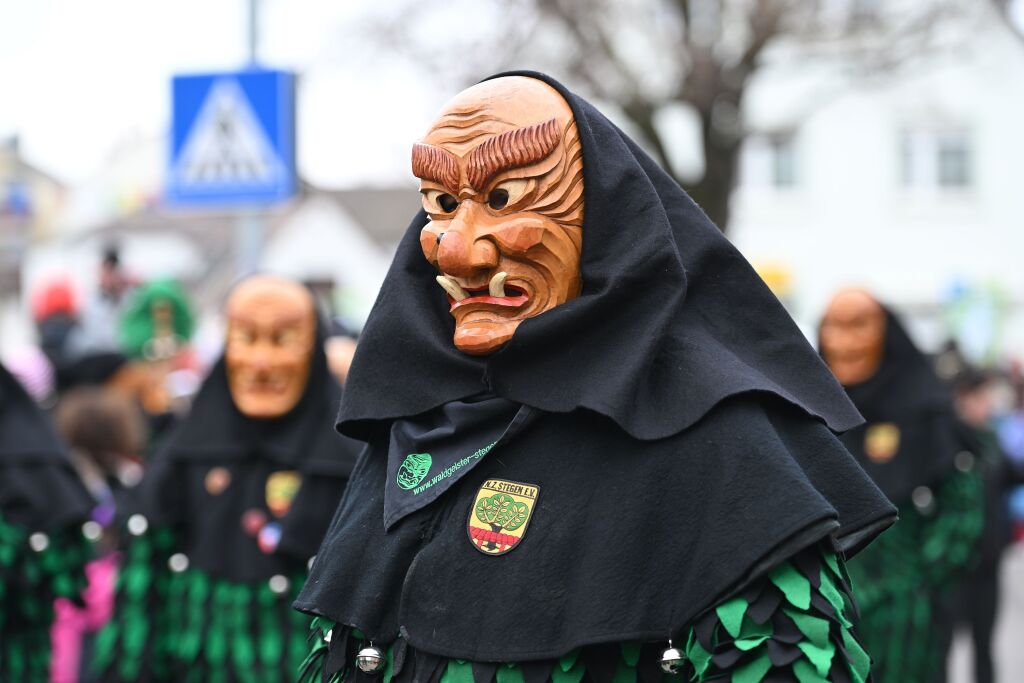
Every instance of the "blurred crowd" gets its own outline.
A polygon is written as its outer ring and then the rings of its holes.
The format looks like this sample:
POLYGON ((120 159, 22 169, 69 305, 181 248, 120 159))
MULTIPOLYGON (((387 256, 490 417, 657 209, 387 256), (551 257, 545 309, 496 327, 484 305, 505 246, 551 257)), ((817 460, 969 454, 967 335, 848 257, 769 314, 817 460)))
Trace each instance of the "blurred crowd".
MULTIPOLYGON (((53 425, 94 505, 82 531, 95 551, 85 570, 88 584, 76 598, 59 597, 55 600, 50 675, 56 683, 95 680, 89 656, 96 636, 113 616, 119 564, 125 543, 123 536, 127 514, 139 507, 131 493, 142 480, 149 458, 188 416, 194 398, 211 368, 192 347, 197 314, 185 286, 171 279, 143 281, 122 264, 117 246, 108 246, 100 258, 99 287, 93 296, 82 296, 69 276, 48 279, 29 296, 38 345, 5 356, 4 365, 53 425)), ((329 372, 342 385, 356 348, 355 334, 329 314, 323 301, 317 301, 318 317, 328 322, 323 346, 329 372)))
MULTIPOLYGON (((95 504, 83 531, 97 551, 85 570, 87 582, 79 600, 57 597, 52 628, 51 681, 90 681, 90 652, 97 634, 114 614, 118 571, 124 544, 117 531, 124 528, 124 502, 143 477, 148 458, 187 415, 209 371, 193 348, 196 314, 186 289, 172 280, 140 281, 122 264, 117 247, 111 246, 101 255, 98 291, 84 298, 69 278, 48 280, 30 295, 39 347, 8 357, 4 363, 52 423, 70 454, 76 472, 95 504)), ((999 564, 1006 548, 1024 538, 1024 371, 1015 359, 985 367, 970 363, 952 340, 937 353, 926 357, 930 370, 953 399, 959 421, 971 431, 984 493, 964 513, 983 521, 981 532, 970 536, 964 562, 942 582, 943 599, 936 598, 937 617, 944 625, 945 641, 938 646, 944 653, 956 628, 969 633, 974 644, 977 683, 993 680, 992 637, 999 607, 999 564)), ((330 373, 343 385, 356 346, 355 336, 333 321, 321 341, 330 373)), ((924 518, 934 514, 935 502, 918 500, 921 487, 916 487, 906 505, 924 518)), ((872 422, 893 417, 870 418, 865 447, 874 461, 872 422)), ((860 379, 847 389, 855 401, 862 385, 860 379)), ((870 409, 888 400, 874 397, 865 404, 870 409)), ((204 484, 208 492, 221 486, 207 477, 204 484)))

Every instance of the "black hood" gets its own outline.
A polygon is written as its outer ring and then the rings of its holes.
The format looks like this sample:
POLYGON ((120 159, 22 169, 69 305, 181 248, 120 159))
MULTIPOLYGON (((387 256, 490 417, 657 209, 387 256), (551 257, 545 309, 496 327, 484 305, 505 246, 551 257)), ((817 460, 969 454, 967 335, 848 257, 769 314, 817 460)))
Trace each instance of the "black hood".
POLYGON ((297 469, 326 468, 337 474, 347 476, 353 464, 349 459, 338 457, 338 444, 343 440, 322 427, 329 425, 341 401, 341 388, 330 373, 324 348, 324 325, 318 319, 307 384, 299 401, 286 415, 271 419, 255 419, 243 415, 236 406, 230 392, 224 357, 220 357, 204 382, 193 403, 189 414, 166 447, 171 458, 219 460, 232 455, 250 457, 256 454, 268 460, 297 469))
POLYGON ((328 370, 322 328, 318 323, 308 382, 298 403, 287 415, 272 419, 252 419, 239 412, 231 396, 223 357, 217 362, 196 397, 189 414, 154 457, 139 488, 138 508, 158 524, 179 530, 180 547, 196 565, 214 575, 235 580, 252 581, 302 568, 316 549, 329 521, 325 512, 336 507, 363 444, 336 434, 331 426, 343 392, 328 370), (281 471, 297 472, 302 484, 285 514, 271 515, 268 486, 272 476, 281 471), (254 534, 245 532, 244 516, 256 511, 281 529, 276 551, 260 551, 254 534), (208 478, 214 469, 228 472, 230 484, 222 493, 211 493, 208 478))
POLYGON ((701 613, 801 549, 819 542, 852 556, 894 521, 895 511, 831 431, 858 424, 861 418, 836 381, 759 278, 680 188, 596 110, 552 82, 572 104, 583 143, 586 190, 582 297, 522 323, 507 347, 488 359, 468 358, 454 349, 448 304, 417 244, 422 214, 405 237, 362 338, 340 417, 343 432, 372 435, 295 606, 358 630, 381 646, 401 637, 418 651, 473 661, 512 662, 559 657, 574 648, 597 643, 660 640, 673 636, 701 613), (479 492, 499 485, 529 491, 529 526, 518 541, 474 525, 479 492), (489 532, 515 549, 500 557, 484 555, 480 547, 489 532), (481 393, 486 383, 499 398, 481 393))
POLYGON ((953 413, 954 409, 951 393, 935 372, 932 362, 914 343, 899 319, 886 305, 880 304, 883 309, 886 321, 886 330, 881 361, 876 372, 865 381, 843 387, 848 395, 867 422, 889 421, 934 412, 953 413))
POLYGON ((747 392, 771 392, 825 422, 834 432, 848 429, 863 421, 843 391, 772 293, 747 262, 681 188, 631 140, 595 108, 546 75, 529 72, 512 72, 496 76, 520 75, 541 79, 562 94, 573 110, 582 146, 585 192, 582 259, 582 293, 577 299, 523 322, 505 348, 485 359, 459 353, 452 341, 454 326, 445 294, 433 281, 437 274, 422 254, 418 236, 428 217, 420 210, 408 228, 365 328, 352 367, 337 426, 344 434, 364 439, 391 419, 419 414, 443 404, 488 390, 503 398, 550 412, 565 413, 583 407, 610 418, 635 438, 651 440, 676 434, 694 424, 725 398, 747 392))
POLYGON ((33 529, 55 530, 87 520, 95 503, 82 484, 52 426, 14 377, 0 364, 0 518, 33 529))
POLYGON ((868 423, 842 435, 842 441, 883 492, 896 504, 905 503, 917 486, 937 486, 953 468, 956 454, 973 446, 969 431, 958 419, 950 391, 938 377, 929 358, 915 345, 899 319, 887 306, 880 304, 885 312, 886 328, 882 358, 878 370, 865 381, 843 387, 868 423), (888 459, 882 462, 869 456, 873 431, 883 424, 898 438, 897 451, 888 459))

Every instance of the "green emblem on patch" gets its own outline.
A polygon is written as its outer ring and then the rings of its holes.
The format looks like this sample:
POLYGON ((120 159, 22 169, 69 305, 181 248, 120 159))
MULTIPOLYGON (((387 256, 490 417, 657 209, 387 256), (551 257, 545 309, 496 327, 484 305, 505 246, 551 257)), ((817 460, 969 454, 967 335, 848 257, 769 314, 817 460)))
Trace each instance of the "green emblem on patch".
POLYGON ((397 485, 403 489, 409 490, 421 483, 428 473, 432 464, 432 456, 428 453, 418 453, 414 454, 409 454, 402 463, 397 474, 397 485))
POLYGON ((520 543, 536 505, 539 490, 538 486, 503 480, 493 479, 485 482, 479 490, 470 513, 467 531, 474 547, 485 554, 492 555, 501 555, 510 551, 520 543))

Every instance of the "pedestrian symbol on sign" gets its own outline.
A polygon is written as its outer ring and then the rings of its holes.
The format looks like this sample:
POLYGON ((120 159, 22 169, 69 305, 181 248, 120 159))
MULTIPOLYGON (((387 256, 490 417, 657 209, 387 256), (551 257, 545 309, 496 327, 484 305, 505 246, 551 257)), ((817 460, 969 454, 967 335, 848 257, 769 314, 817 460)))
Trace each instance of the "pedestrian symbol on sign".
POLYGON ((296 185, 294 159, 294 77, 286 72, 258 70, 240 72, 176 77, 173 82, 172 144, 166 198, 173 204, 206 203, 239 203, 256 204, 278 201, 293 195, 296 185))
POLYGON ((284 171, 277 161, 277 157, 238 84, 232 79, 224 79, 215 84, 196 120, 179 159, 179 177, 184 184, 203 184, 220 183, 243 184, 250 183, 262 185, 272 183, 284 171))

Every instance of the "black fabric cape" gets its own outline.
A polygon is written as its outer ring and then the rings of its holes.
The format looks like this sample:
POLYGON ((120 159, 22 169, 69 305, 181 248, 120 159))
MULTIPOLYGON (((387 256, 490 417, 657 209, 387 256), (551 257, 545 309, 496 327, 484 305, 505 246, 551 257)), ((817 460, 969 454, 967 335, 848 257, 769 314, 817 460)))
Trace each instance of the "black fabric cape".
POLYGON ((886 332, 881 363, 875 374, 863 382, 845 387, 848 395, 865 418, 866 424, 842 434, 842 441, 889 499, 898 505, 908 502, 912 491, 919 486, 936 486, 953 470, 956 453, 966 449, 974 450, 976 441, 957 416, 951 393, 937 375, 930 360, 916 346, 895 314, 883 304, 886 320, 886 332), (893 424, 899 430, 899 443, 897 453, 887 462, 877 462, 868 456, 865 446, 871 428, 884 423, 893 424))
POLYGON ((339 435, 330 428, 341 398, 341 389, 328 372, 322 334, 318 328, 308 383, 298 404, 284 417, 268 420, 249 419, 236 409, 229 390, 223 357, 217 362, 194 401, 190 413, 154 457, 139 488, 139 509, 154 523, 178 528, 183 545, 180 549, 194 565, 218 577, 242 581, 264 580, 276 574, 285 574, 306 563, 315 552, 326 528, 325 514, 336 507, 363 444, 339 435), (296 471, 301 477, 301 486, 285 516, 274 517, 267 502, 267 479, 273 472, 296 471), (279 525, 281 536, 275 553, 261 552, 256 537, 244 529, 242 520, 248 511, 258 511, 269 522, 279 525), (212 468, 224 468, 231 480, 224 492, 214 495, 207 488, 207 478, 212 468))
POLYGON ((79 478, 52 426, 14 377, 0 364, 0 513, 6 521, 32 530, 53 531, 87 520, 95 503, 79 478))
POLYGON ((852 554, 894 520, 894 510, 832 433, 861 419, 827 369, 756 274, 677 184, 594 108, 545 76, 535 75, 556 87, 573 108, 583 147, 585 206, 581 298, 524 322, 506 348, 483 360, 463 356, 453 347, 449 308, 417 243, 423 215, 412 221, 363 333, 339 418, 338 430, 369 441, 296 607, 357 628, 382 645, 400 634, 413 646, 428 653, 481 661, 516 661, 557 657, 579 645, 624 640, 667 639, 731 592, 805 546, 821 541, 852 554), (409 515, 385 533, 382 522, 390 421, 477 393, 484 387, 505 398, 539 410, 535 421, 509 442, 496 448, 432 504, 409 515), (494 477, 540 488, 523 540, 505 555, 487 556, 472 546, 466 527, 480 485, 494 477))

